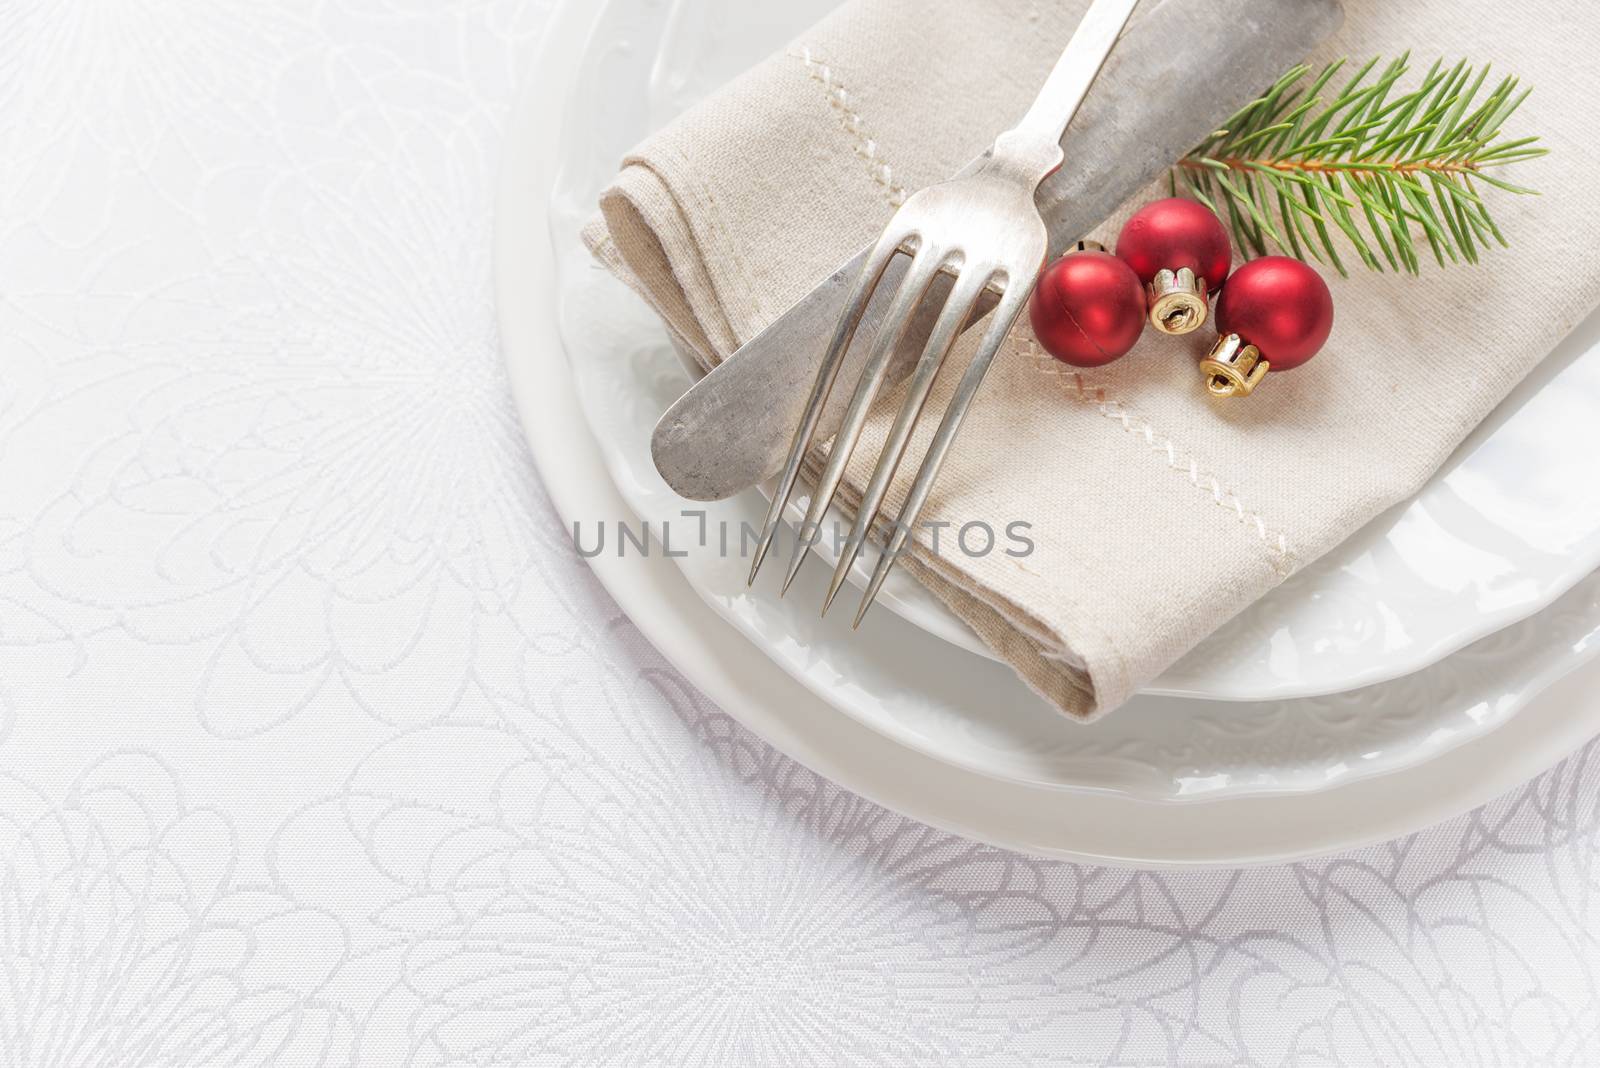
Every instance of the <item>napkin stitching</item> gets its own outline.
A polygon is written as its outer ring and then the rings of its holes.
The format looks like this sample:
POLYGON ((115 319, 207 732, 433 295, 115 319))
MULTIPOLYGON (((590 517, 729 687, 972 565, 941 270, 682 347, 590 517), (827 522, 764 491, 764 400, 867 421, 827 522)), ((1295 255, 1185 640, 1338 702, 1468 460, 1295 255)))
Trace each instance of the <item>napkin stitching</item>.
POLYGON ((1057 361, 1041 351, 1035 341, 1024 340, 1038 373, 1067 381, 1073 388, 1072 396, 1084 403, 1094 405, 1101 415, 1120 424, 1125 431, 1143 439, 1153 451, 1165 455, 1169 467, 1186 474, 1191 484, 1209 495, 1214 504, 1234 513, 1242 524, 1254 531, 1267 550, 1274 571, 1284 578, 1295 569, 1295 556, 1283 531, 1272 529, 1260 513, 1247 509, 1240 497, 1223 483, 1218 476, 1202 469, 1197 458, 1121 402, 1110 397, 1103 386, 1088 386, 1081 372, 1065 370, 1057 361))
POLYGON ((850 105, 848 90, 836 79, 833 69, 826 63, 816 58, 809 47, 802 47, 800 51, 787 53, 804 63, 811 78, 823 87, 830 107, 838 113, 844 130, 855 138, 855 154, 867 162, 869 173, 875 182, 884 188, 890 205, 897 208, 907 199, 907 191, 894 180, 891 166, 880 157, 878 142, 868 133, 864 118, 850 105))

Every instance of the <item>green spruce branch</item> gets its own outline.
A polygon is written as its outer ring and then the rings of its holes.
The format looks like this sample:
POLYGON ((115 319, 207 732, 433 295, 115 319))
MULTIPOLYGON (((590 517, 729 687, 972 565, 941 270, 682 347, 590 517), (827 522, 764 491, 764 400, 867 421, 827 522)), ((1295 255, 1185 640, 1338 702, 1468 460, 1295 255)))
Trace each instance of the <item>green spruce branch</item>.
POLYGON ((1368 80, 1379 60, 1370 60, 1329 99, 1323 99, 1346 61, 1333 62, 1306 85, 1309 66, 1289 70, 1265 95, 1242 109, 1170 172, 1173 195, 1187 195, 1203 203, 1229 222, 1239 249, 1261 256, 1273 249, 1331 264, 1342 274, 1347 273, 1335 244, 1346 243, 1368 268, 1420 272, 1419 232, 1437 262, 1478 262, 1480 249, 1506 243, 1483 198, 1484 186, 1524 195, 1534 192, 1490 172, 1547 154, 1534 137, 1502 138, 1501 129, 1530 92, 1509 76, 1484 95, 1489 67, 1475 70, 1463 60, 1451 69, 1436 61, 1419 87, 1402 93, 1395 87, 1409 68, 1409 53, 1388 64, 1372 82, 1368 80))

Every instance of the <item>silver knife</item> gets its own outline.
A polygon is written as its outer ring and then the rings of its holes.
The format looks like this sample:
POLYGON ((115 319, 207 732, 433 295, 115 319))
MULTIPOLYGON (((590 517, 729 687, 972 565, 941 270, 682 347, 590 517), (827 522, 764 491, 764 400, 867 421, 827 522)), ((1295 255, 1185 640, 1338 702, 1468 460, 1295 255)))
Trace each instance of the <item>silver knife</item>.
MULTIPOLYGON (((1037 200, 1050 232, 1052 258, 1093 228, 1337 29, 1343 16, 1341 0, 1159 0, 1130 24, 1061 142, 1068 163, 1041 188, 1037 200)), ((865 249, 697 383, 664 413, 651 438, 656 469, 677 493, 692 500, 725 499, 776 474, 781 469, 830 336, 861 267, 865 249)), ((903 379, 923 347, 941 301, 931 298, 905 335, 887 372, 890 383, 903 379)), ((869 305, 857 337, 870 338, 904 267, 900 257, 877 289, 882 300, 869 305)), ((839 391, 824 411, 815 440, 827 440, 840 422, 850 391, 839 391)), ((853 382, 869 346, 857 344, 839 374, 853 382)))

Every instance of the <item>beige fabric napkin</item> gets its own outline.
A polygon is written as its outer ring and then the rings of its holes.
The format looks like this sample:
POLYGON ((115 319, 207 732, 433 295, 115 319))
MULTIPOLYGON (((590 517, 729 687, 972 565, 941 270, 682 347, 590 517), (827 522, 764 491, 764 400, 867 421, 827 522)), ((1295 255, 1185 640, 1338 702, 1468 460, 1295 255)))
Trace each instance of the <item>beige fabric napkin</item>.
MULTIPOLYGON (((1544 194, 1525 198, 1489 191, 1512 249, 1489 252, 1481 266, 1427 267, 1423 278, 1358 273, 1346 281, 1327 271, 1338 315, 1329 347, 1306 367, 1272 376, 1253 398, 1224 404, 1206 398, 1194 367, 1209 330, 1182 340, 1147 338, 1129 356, 1105 369, 1078 373, 1041 355, 1023 324, 995 364, 929 505, 931 521, 1029 524, 1036 551, 1022 559, 997 550, 984 557, 921 550, 905 564, 1046 698, 1072 716, 1088 718, 1119 705, 1219 625, 1422 483, 1499 400, 1597 301, 1600 141, 1593 128, 1600 11, 1585 0, 1542 6, 1538 19, 1508 0, 1348 1, 1345 29, 1316 59, 1415 51, 1424 70, 1436 52, 1520 74, 1535 87, 1511 132, 1540 134, 1554 153, 1511 176, 1544 194)), ((1086 6, 1081 0, 851 0, 823 23, 635 149, 585 235, 598 258, 639 290, 707 367, 734 351, 880 230, 907 192, 951 175, 1026 107, 1086 6)), ((883 402, 847 480, 857 494, 890 416, 883 402)))

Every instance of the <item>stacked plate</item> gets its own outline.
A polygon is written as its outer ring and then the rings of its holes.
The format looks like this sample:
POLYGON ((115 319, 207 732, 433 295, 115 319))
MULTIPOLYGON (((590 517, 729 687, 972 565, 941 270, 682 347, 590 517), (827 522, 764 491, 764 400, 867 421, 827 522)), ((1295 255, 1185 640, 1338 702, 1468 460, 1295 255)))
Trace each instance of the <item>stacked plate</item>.
POLYGON ((607 538, 591 565, 641 629, 723 708, 814 769, 912 816, 989 841, 1053 855, 1145 864, 1229 864, 1300 856, 1405 832, 1467 808, 1541 770, 1600 728, 1600 696, 1587 696, 1600 667, 1584 668, 1600 641, 1600 486, 1589 466, 1600 442, 1600 318, 1587 321, 1463 447, 1417 498, 1385 515, 1210 638, 1128 707, 1089 728, 1066 721, 1036 698, 953 617, 902 573, 858 635, 843 614, 818 619, 823 567, 780 602, 766 585, 747 591, 741 531, 759 527, 767 502, 754 491, 705 507, 680 500, 654 472, 647 443, 657 417, 692 381, 651 312, 590 260, 577 235, 625 152, 651 130, 821 17, 833 0, 755 6, 728 0, 566 2, 551 20, 524 102, 510 130, 497 242, 502 329, 513 385, 536 460, 557 507, 588 550, 607 538), (653 554, 619 544, 617 523, 656 532, 653 554))

